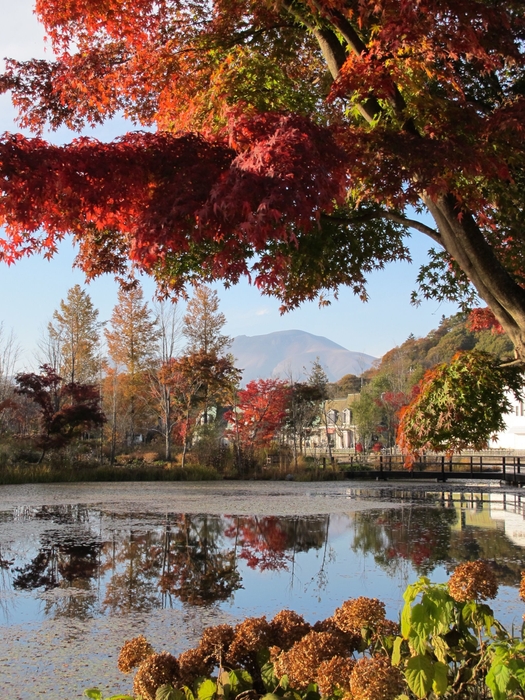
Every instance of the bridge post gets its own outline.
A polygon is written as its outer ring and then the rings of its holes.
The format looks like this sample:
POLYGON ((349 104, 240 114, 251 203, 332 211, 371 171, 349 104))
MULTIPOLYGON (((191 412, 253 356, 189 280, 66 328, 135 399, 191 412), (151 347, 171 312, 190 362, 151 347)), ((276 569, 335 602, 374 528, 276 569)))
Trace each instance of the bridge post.
POLYGON ((506 474, 506 457, 504 456, 502 456, 502 472, 505 477, 506 474))
POLYGON ((470 459, 470 472, 472 475, 473 471, 473 457, 471 454, 470 459))
POLYGON ((442 456, 441 459, 441 471, 444 481, 445 465, 445 456, 442 456))
POLYGON ((379 461, 380 467, 380 473, 384 472, 383 471, 383 455, 380 455, 379 461))

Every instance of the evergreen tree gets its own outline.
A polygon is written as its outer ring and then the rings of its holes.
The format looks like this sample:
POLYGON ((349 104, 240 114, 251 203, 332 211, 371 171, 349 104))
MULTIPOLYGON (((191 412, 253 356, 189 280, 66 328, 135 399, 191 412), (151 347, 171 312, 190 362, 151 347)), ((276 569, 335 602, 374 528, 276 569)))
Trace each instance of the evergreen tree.
POLYGON ((223 313, 219 311, 219 299, 216 291, 205 285, 201 285, 195 288, 194 296, 189 300, 184 318, 183 333, 187 339, 187 351, 194 352, 214 353, 219 356, 224 354, 233 340, 221 332, 226 322, 226 318, 223 313))
POLYGON ((60 301, 60 308, 53 313, 53 321, 48 324, 47 341, 48 349, 53 347, 52 365, 63 378, 64 382, 71 383, 91 384, 96 383, 100 367, 99 343, 101 323, 97 320, 99 312, 94 307, 89 294, 77 284, 68 291, 66 299, 60 301))
MULTIPOLYGON (((156 354, 159 335, 158 327, 147 304, 143 300, 143 293, 140 285, 129 289, 119 289, 118 300, 111 317, 110 327, 104 330, 107 342, 109 358, 113 364, 116 375, 115 380, 120 376, 120 381, 115 381, 113 392, 121 392, 125 395, 126 413, 126 431, 132 444, 135 440, 137 416, 146 409, 149 399, 149 372, 153 365, 156 354)), ((116 427, 116 412, 113 410, 113 430, 115 435, 116 427)))
MULTIPOLYGON (((188 355, 200 354, 214 356, 218 358, 223 357, 231 344, 232 340, 221 332, 226 322, 226 318, 223 313, 219 311, 219 299, 216 291, 205 285, 201 285, 195 288, 194 296, 189 300, 184 318, 183 333, 187 340, 186 351, 188 355)), ((204 425, 208 423, 208 408, 213 397, 210 393, 210 388, 207 384, 204 389, 205 397, 203 412, 204 425)), ((229 358, 232 363, 234 358, 229 358)))

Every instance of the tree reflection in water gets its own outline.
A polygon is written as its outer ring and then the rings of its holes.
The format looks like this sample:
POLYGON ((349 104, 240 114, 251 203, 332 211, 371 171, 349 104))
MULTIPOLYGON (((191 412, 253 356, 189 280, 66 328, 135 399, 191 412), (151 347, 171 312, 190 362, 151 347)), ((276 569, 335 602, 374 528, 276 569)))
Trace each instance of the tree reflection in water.
MULTIPOLYGON (((45 615, 51 617, 65 616, 83 619, 100 615, 139 612, 182 605, 208 607, 231 600, 243 584, 243 570, 248 569, 265 573, 284 583, 282 576, 288 576, 293 586, 299 554, 316 553, 315 568, 309 568, 310 584, 314 580, 316 593, 330 586, 334 570, 345 575, 348 550, 372 557, 377 566, 394 576, 410 566, 417 575, 430 575, 438 565, 450 570, 460 561, 482 558, 498 563, 497 572, 501 584, 518 585, 524 564, 523 550, 505 535, 503 522, 492 519, 491 503, 485 500, 487 494, 421 493, 417 495, 393 491, 389 494, 398 506, 350 513, 333 521, 329 515, 303 517, 188 515, 119 514, 87 506, 61 506, 17 511, 13 520, 38 522, 38 544, 24 561, 22 550, 14 564, 9 558, 15 550, 0 540, 3 566, 2 571, 13 575, 11 582, 4 578, 3 585, 17 590, 36 591, 44 598, 45 615), (333 549, 330 538, 341 535, 344 529, 345 549, 333 549)), ((299 563, 304 572, 305 558, 299 563)))
POLYGON ((236 548, 224 548, 224 519, 206 515, 180 515, 172 526, 167 526, 165 531, 162 570, 158 583, 161 592, 167 596, 174 596, 184 603, 192 605, 207 605, 229 599, 235 591, 242 587, 240 574, 237 567, 236 548))
POLYGON ((428 575, 440 564, 444 563, 448 560, 451 538, 451 526, 456 522, 457 516, 455 511, 435 508, 411 506, 392 510, 373 510, 355 514, 354 521, 355 532, 352 550, 373 555, 374 561, 382 568, 392 572, 400 568, 408 560, 419 575, 428 575))

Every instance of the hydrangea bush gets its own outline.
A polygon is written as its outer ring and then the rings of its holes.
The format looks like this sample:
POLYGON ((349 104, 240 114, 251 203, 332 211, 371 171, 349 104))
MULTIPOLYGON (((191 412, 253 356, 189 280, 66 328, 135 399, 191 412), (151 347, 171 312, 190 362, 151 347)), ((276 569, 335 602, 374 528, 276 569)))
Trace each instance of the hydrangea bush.
MULTIPOLYGON (((270 622, 264 617, 248 618, 234 626, 224 624, 206 629, 198 645, 176 657, 166 652, 157 653, 142 635, 124 643, 117 664, 124 673, 134 672, 133 696, 142 700, 347 700, 479 699, 510 700, 525 697, 525 642, 507 631, 496 619, 485 601, 496 596, 498 587, 494 572, 488 562, 476 561, 458 565, 447 584, 433 584, 424 576, 406 589, 400 624, 386 619, 384 604, 380 600, 362 597, 344 602, 331 617, 311 625, 295 612, 283 609, 270 622)), ((85 692, 94 700, 101 700, 102 695, 96 688, 85 692)), ((520 589, 520 598, 525 602, 525 574, 520 589)), ((119 695, 111 699, 132 700, 131 696, 119 695)))

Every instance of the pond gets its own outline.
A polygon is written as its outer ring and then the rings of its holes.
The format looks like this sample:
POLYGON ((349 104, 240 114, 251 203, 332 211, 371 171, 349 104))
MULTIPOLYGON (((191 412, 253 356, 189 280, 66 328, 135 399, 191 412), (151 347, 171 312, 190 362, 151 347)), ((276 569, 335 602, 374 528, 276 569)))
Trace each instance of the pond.
POLYGON ((0 486, 0 685, 6 697, 24 699, 47 695, 66 700, 80 698, 85 687, 99 686, 106 694, 131 691, 131 678, 117 671, 116 660, 123 641, 143 632, 156 649, 177 654, 195 644, 206 625, 236 621, 248 615, 272 616, 282 608, 295 609, 312 622, 327 617, 346 599, 364 595, 385 601, 389 618, 398 619, 404 588, 422 574, 443 582, 458 562, 482 557, 493 563, 501 588, 493 607, 507 626, 521 627, 523 607, 517 596, 521 570, 525 568, 525 492, 509 487, 469 483, 439 485, 423 483, 409 485, 366 483, 215 482, 204 484, 95 484, 0 486))

